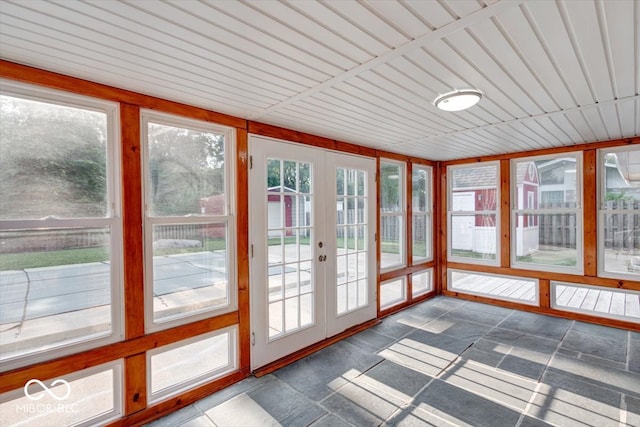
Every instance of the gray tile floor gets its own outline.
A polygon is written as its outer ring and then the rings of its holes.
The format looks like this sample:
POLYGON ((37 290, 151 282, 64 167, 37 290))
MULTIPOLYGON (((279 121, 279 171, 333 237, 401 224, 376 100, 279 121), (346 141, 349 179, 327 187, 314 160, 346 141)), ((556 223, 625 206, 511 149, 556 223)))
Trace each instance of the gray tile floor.
POLYGON ((378 325, 261 378, 251 377, 153 423, 153 427, 237 426, 241 427, 286 426, 340 427, 345 426, 515 426, 526 427, 550 425, 565 426, 640 426, 640 333, 611 328, 443 297, 438 297, 387 318, 378 325))

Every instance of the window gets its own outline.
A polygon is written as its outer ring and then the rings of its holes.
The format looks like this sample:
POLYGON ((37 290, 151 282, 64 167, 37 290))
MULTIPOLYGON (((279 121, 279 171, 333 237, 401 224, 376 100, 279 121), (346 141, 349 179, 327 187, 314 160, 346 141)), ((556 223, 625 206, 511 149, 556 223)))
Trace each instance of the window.
POLYGON ((114 159, 118 157, 118 104, 3 81, 0 96, 0 193, 0 334, 2 371, 122 339, 121 286, 122 282, 121 259, 122 248, 119 171, 114 159))
POLYGON ((202 122, 149 112, 142 112, 142 125, 144 148, 145 200, 145 264, 147 330, 160 329, 211 315, 212 312, 222 312, 233 309, 235 302, 235 267, 230 261, 234 246, 233 196, 231 182, 233 159, 234 130, 202 122))
POLYGON ((123 405, 122 392, 123 388, 122 359, 69 374, 58 378, 41 380, 36 378, 26 381, 25 387, 0 395, 0 417, 3 426, 85 426, 106 425, 110 421, 120 418, 123 413, 123 405))
POLYGON ((598 170, 600 186, 599 197, 600 204, 598 224, 599 236, 599 275, 614 278, 628 278, 634 280, 640 280, 640 148, 635 147, 631 148, 626 147, 619 149, 600 150, 599 155, 599 166, 598 170))
POLYGON ((469 165, 448 166, 448 223, 449 231, 448 258, 455 261, 471 263, 481 263, 497 265, 498 261, 499 242, 498 238, 500 234, 498 209, 499 205, 499 193, 498 189, 499 177, 498 163, 493 162, 469 165))
POLYGON ((432 191, 432 168, 423 166, 414 165, 412 171, 412 263, 416 264, 422 262, 432 260, 432 230, 431 207, 432 203, 431 199, 432 191))
POLYGON ((511 185, 512 227, 511 233, 512 249, 512 265, 521 268, 579 274, 582 272, 582 224, 581 193, 581 153, 569 153, 561 155, 512 159, 511 185))
POLYGON ((577 284, 551 281, 551 306, 559 310, 589 314, 596 316, 640 323, 640 292, 636 291, 577 284))
POLYGON ((499 300, 512 301, 530 305, 539 305, 539 301, 538 280, 512 276, 496 275, 484 273, 478 273, 448 269, 448 289, 465 294, 483 296, 499 300))
POLYGON ((380 226, 381 244, 381 258, 380 262, 381 270, 390 270, 397 267, 402 267, 406 265, 405 241, 405 221, 406 213, 404 200, 405 188, 405 163, 385 160, 380 163, 381 195, 381 222, 380 226))
POLYGON ((405 302, 407 300, 406 283, 406 277, 405 276, 380 283, 380 309, 383 310, 405 302))
POLYGON ((414 298, 427 293, 433 290, 433 269, 429 269, 420 272, 412 273, 411 277, 412 283, 412 296, 414 298))
POLYGON ((213 380, 237 368, 237 359, 236 355, 237 343, 237 327, 231 327, 155 349, 147 353, 148 372, 150 372, 149 379, 150 402, 155 402, 194 387, 204 382, 213 380))

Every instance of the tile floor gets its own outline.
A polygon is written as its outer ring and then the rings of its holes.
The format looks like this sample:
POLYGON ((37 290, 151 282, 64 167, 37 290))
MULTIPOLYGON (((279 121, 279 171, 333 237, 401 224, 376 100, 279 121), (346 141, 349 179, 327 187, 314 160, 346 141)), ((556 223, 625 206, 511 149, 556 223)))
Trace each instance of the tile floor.
POLYGON ((443 297, 438 297, 386 318, 378 325, 261 378, 251 377, 153 423, 152 427, 237 426, 241 427, 288 426, 340 427, 345 426, 514 426, 525 427, 551 425, 564 426, 640 426, 640 333, 605 327, 443 297))

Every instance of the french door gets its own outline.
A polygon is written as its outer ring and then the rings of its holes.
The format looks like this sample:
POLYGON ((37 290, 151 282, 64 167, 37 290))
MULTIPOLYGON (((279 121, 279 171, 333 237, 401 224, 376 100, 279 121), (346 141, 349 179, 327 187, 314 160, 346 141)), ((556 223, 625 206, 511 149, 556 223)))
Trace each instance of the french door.
POLYGON ((376 316, 375 195, 375 160, 353 156, 251 135, 249 145, 251 159, 249 207, 250 232, 252 368, 257 368, 376 316))

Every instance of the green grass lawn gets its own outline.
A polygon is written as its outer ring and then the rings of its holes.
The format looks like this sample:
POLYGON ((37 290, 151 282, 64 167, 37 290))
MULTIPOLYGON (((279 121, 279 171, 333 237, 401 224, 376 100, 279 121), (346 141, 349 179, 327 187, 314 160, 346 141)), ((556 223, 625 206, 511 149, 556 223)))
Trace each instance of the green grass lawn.
POLYGON ((541 250, 529 255, 517 257, 517 262, 539 264, 557 266, 562 266, 575 267, 577 263, 577 253, 575 249, 562 250, 553 250, 549 251, 541 250))
POLYGON ((0 271, 11 270, 20 270, 28 268, 47 267, 52 266, 109 261, 108 251, 102 247, 96 248, 86 248, 39 252, 10 254, 0 254, 0 271))
MULTIPOLYGON (((381 243, 381 252, 386 253, 399 254, 399 245, 397 241, 387 241, 383 240, 381 243)), ((426 256, 426 242, 422 241, 414 241, 413 244, 413 252, 414 256, 426 256)))
MULTIPOLYGON (((109 254, 107 248, 99 247, 97 248, 85 248, 25 253, 0 254, 0 271, 54 266, 109 261, 109 254)), ((217 251, 226 249, 226 241, 222 239, 205 239, 204 247, 160 249, 155 251, 155 256, 162 256, 205 251, 217 251)), ((337 238, 337 248, 344 248, 346 243, 349 249, 355 249, 357 244, 359 249, 364 249, 364 239, 346 238, 337 238)), ((394 241, 382 241, 382 253, 399 253, 398 243, 394 241)), ((414 253, 419 254, 424 253, 425 247, 425 242, 415 242, 414 247, 414 253)), ((272 246, 281 244, 281 238, 270 238, 267 245, 272 246)), ((296 236, 284 238, 284 244, 296 244, 296 236)), ((299 241, 301 245, 310 245, 310 237, 300 237, 299 241)))
MULTIPOLYGON (((100 247, 90 248, 67 249, 52 251, 46 251, 19 253, 0 254, 0 271, 54 266, 109 261, 109 255, 108 249, 100 247)), ((204 247, 159 249, 155 251, 154 256, 163 256, 188 253, 207 251, 211 252, 225 249, 227 242, 223 239, 206 239, 204 243, 204 247)))
POLYGON ((226 241, 223 239, 205 239, 204 246, 199 247, 185 248, 178 248, 156 249, 154 252, 154 256, 165 256, 179 254, 199 252, 204 252, 202 251, 210 252, 222 250, 226 249, 226 241))
MULTIPOLYGON (((274 246, 279 245, 283 242, 281 242, 281 238, 277 237, 273 237, 275 238, 269 238, 267 242, 268 246, 274 246)), ((285 245, 294 244, 296 243, 296 237, 294 236, 284 237, 284 243, 285 245)), ((310 243, 310 238, 308 237, 300 237, 299 239, 300 245, 309 245, 310 243)))
POLYGON ((497 255, 491 254, 476 252, 468 250, 460 250, 452 249, 451 253, 452 256, 468 258, 479 259, 486 259, 495 260, 497 255))

